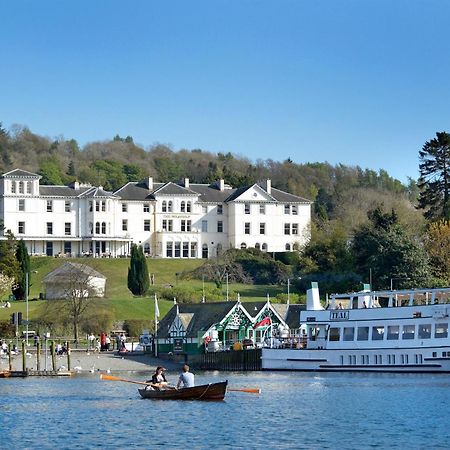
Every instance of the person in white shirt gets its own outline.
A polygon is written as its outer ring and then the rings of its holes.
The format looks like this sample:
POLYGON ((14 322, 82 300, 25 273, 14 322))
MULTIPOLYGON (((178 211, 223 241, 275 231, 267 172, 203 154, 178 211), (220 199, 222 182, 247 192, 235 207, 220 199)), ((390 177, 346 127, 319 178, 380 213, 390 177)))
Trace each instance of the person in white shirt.
POLYGON ((183 367, 183 371, 180 376, 177 385, 177 389, 181 387, 185 388, 194 387, 195 385, 195 378, 193 373, 189 372, 189 367, 186 363, 183 367))

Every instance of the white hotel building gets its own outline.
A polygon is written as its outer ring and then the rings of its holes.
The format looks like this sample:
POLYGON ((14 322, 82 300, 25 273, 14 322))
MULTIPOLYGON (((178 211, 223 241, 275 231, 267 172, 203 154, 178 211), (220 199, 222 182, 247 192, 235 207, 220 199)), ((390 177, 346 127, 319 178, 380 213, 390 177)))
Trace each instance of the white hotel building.
POLYGON ((311 202, 305 199, 271 187, 271 181, 235 189, 227 185, 221 180, 210 185, 190 183, 187 177, 180 183, 155 183, 151 177, 141 182, 130 182, 114 192, 108 192, 101 188, 75 182, 67 186, 40 185, 40 175, 17 169, 4 174, 0 178, 0 220, 4 225, 0 239, 4 239, 7 231, 11 231, 18 239, 23 239, 31 255, 64 256, 106 256, 117 257, 130 255, 131 243, 140 244, 148 256, 166 258, 211 258, 230 248, 248 248, 253 247, 269 252, 291 251, 309 240, 310 232, 311 202))

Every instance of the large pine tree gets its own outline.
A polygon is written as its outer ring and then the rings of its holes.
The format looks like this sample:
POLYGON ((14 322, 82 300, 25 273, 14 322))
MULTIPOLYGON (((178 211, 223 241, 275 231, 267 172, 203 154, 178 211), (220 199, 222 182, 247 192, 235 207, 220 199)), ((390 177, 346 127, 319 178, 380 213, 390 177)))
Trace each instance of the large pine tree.
POLYGON ((418 185, 421 190, 419 200, 419 207, 426 209, 424 214, 427 219, 450 219, 450 134, 443 132, 436 132, 436 138, 429 140, 424 144, 422 149, 419 153, 420 165, 419 163, 420 175, 418 185))
POLYGON ((130 266, 128 270, 128 289, 135 295, 144 295, 147 291, 149 287, 149 278, 148 269, 145 257, 141 246, 133 244, 131 250, 131 255, 130 266))
POLYGON ((13 293, 18 300, 24 300, 27 293, 27 282, 26 278, 28 273, 28 290, 29 288, 31 275, 30 264, 30 258, 25 244, 22 239, 18 241, 16 251, 16 258, 18 262, 19 266, 19 273, 17 279, 17 283, 13 289, 13 293))

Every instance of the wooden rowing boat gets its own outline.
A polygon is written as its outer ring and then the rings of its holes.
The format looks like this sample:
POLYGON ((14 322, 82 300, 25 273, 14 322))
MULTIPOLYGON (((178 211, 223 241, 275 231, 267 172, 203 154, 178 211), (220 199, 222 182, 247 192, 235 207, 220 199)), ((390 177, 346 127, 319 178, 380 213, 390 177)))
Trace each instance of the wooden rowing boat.
POLYGON ((0 371, 0 378, 7 378, 11 376, 11 372, 7 370, 3 370, 5 371, 0 371))
POLYGON ((225 396, 228 381, 207 384, 188 388, 160 390, 144 389, 137 389, 143 398, 165 400, 223 400, 225 396))

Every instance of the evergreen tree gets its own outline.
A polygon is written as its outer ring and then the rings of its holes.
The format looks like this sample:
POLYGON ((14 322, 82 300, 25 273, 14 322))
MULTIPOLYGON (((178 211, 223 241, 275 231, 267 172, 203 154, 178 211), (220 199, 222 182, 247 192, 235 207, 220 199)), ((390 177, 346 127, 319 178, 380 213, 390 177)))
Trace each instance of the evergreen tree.
POLYGON ((443 132, 438 132, 435 139, 426 142, 419 154, 419 158, 420 162, 419 166, 420 174, 418 185, 421 190, 419 198, 419 208, 426 209, 424 216, 428 219, 450 219, 450 134, 443 132))
POLYGON ((21 238, 18 242, 16 250, 16 258, 18 262, 19 266, 19 272, 15 282, 17 282, 13 289, 13 294, 15 295, 16 299, 21 300, 25 299, 27 291, 27 287, 26 274, 28 274, 28 288, 29 290, 31 276, 30 263, 30 259, 25 243, 21 238))
POLYGON ((128 288, 132 293, 133 295, 137 295, 141 296, 145 294, 149 287, 149 278, 148 269, 145 257, 141 246, 133 244, 131 250, 131 255, 130 266, 128 270, 128 288))

